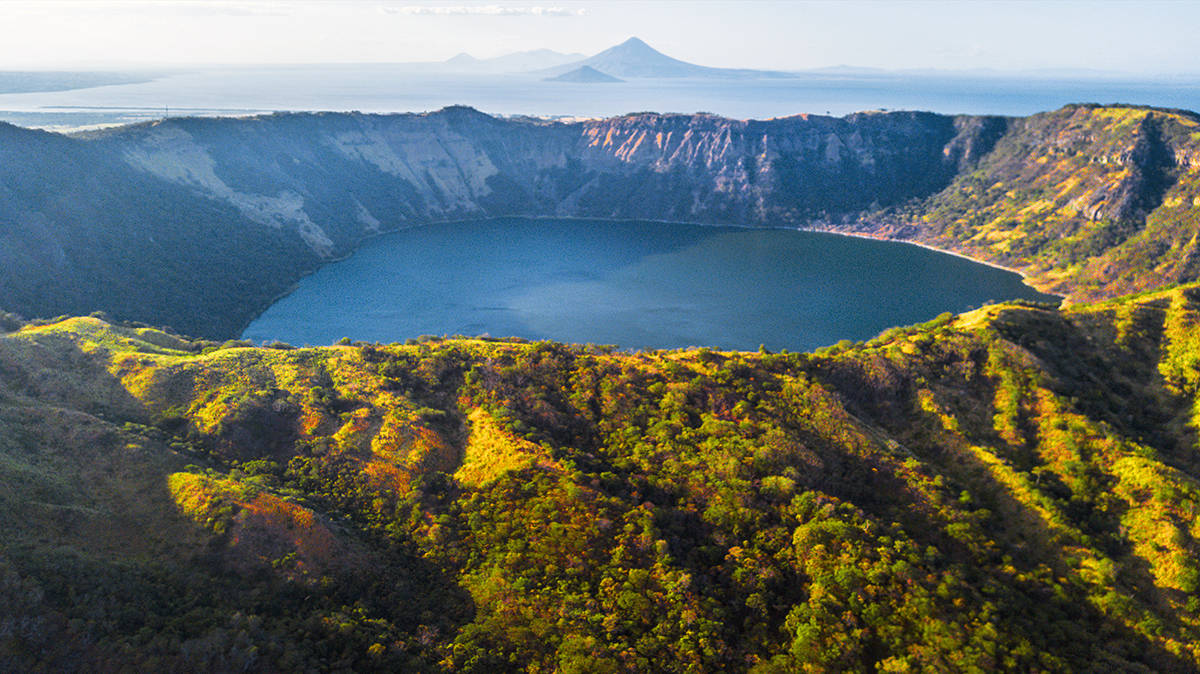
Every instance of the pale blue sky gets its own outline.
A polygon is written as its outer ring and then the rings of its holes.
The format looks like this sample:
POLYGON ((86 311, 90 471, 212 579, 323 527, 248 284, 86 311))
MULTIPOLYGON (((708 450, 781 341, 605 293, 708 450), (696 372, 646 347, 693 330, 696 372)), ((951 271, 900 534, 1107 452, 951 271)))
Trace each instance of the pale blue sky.
POLYGON ((1140 73, 1200 73, 1200 1, 981 1, 977 2, 841 1, 609 1, 531 0, 527 2, 451 0, 436 2, 409 0, 0 0, 0 69, 139 66, 215 63, 397 62, 444 59, 464 50, 480 58, 540 47, 591 54, 635 35, 667 54, 704 65, 757 68, 802 69, 844 64, 890 68, 1096 69, 1140 73))

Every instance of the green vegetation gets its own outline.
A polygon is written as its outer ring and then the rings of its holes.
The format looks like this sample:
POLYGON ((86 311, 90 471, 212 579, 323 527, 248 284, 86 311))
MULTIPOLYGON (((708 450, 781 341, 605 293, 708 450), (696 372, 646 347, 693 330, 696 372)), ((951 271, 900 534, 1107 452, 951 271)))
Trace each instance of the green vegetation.
POLYGON ((1198 279, 1197 224, 1200 220, 1200 117, 1191 112, 1131 106, 1074 105, 1011 122, 1011 128, 996 142, 995 147, 936 194, 887 211, 859 216, 869 228, 879 221, 890 222, 883 229, 907 226, 905 234, 937 246, 1015 267, 1028 274, 1032 285, 1079 300, 1093 300, 1198 279))
POLYGON ((205 671, 1200 671, 1200 299, 1197 215, 1200 204, 1200 119, 1188 112, 1083 104, 1021 120, 894 114, 742 123, 703 116, 635 116, 578 126, 495 120, 462 108, 421 116, 285 115, 251 121, 189 120, 70 139, 0 125, 0 214, 15 224, 0 246, 0 289, 9 307, 31 316, 107 310, 222 338, 321 259, 295 218, 265 227, 256 205, 301 203, 341 255, 374 228, 491 212, 548 212, 720 222, 826 222, 924 241, 1023 269, 1037 286, 1097 304, 993 306, 809 353, 631 352, 539 342, 426 338, 387 346, 350 342, 319 349, 196 340, 102 316, 29 321, 0 311, 0 671, 205 671), (366 132, 474 147, 500 172, 453 195, 423 189, 467 179, 463 167, 435 156, 411 183, 311 139, 366 132), (722 156, 670 147, 684 138, 734 147, 722 156), (764 163, 768 131, 799 149, 764 163), (155 153, 159 177, 121 159, 137 150, 155 153), (209 160, 230 191, 197 191, 209 160), (532 148, 568 162, 534 176, 532 148), (713 165, 662 164, 663 155, 711 157, 713 165), (397 222, 371 224, 370 213, 397 213, 397 222), (352 195, 330 177, 350 177, 352 195))
POLYGON ((457 339, 285 349, 191 341, 145 327, 117 326, 94 317, 27 325, 0 337, 0 600, 0 668, 155 670, 748 671, 1200 670, 1200 532, 1197 440, 1200 286, 1184 286, 1088 306, 997 305, 810 354, 727 353, 710 350, 632 353, 543 342, 457 339))

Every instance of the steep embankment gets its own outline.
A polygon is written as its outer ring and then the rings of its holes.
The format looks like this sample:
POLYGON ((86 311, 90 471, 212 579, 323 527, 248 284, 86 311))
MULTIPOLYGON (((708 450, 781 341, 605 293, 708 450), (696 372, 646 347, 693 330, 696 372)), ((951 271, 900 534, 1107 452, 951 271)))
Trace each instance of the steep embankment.
POLYGON ((772 225, 804 223, 827 213, 855 212, 874 204, 892 204, 939 190, 974 159, 974 148, 987 144, 988 132, 1004 121, 995 118, 959 119, 928 113, 861 113, 838 119, 807 115, 767 121, 736 121, 708 115, 632 115, 585 124, 575 151, 591 180, 562 200, 557 213, 601 217, 648 218, 716 223, 772 225))
POLYGON ((1068 670, 1179 671, 1200 669, 1198 476, 1195 430, 1200 288, 1190 287, 1066 311, 1003 305, 886 334, 869 343, 807 355, 700 351, 629 354, 543 343, 449 341, 286 350, 189 341, 152 329, 118 327, 90 317, 25 328, 0 338, 0 628, 0 668, 278 670, 331 669, 632 671, 637 670, 1068 670))
POLYGON ((197 194, 193 186, 166 181, 132 168, 117 151, 77 140, 0 123, 0 305, 31 317, 105 310, 117 316, 153 320, 201 334, 232 334, 239 330, 248 309, 265 303, 286 290, 301 271, 315 267, 321 259, 288 232, 247 222, 230 203, 197 194))
POLYGON ((319 256, 343 253, 366 233, 438 220, 511 214, 689 220, 710 223, 763 224, 797 222, 827 211, 844 212, 930 194, 947 185, 999 120, 961 120, 925 113, 857 114, 841 119, 805 116, 760 122, 731 120, 710 115, 663 115, 648 113, 574 124, 496 119, 465 107, 423 115, 370 116, 333 114, 280 116, 250 120, 182 120, 118 130, 93 139, 110 154, 119 154, 137 169, 239 208, 246 218, 264 225, 294 230, 319 256))

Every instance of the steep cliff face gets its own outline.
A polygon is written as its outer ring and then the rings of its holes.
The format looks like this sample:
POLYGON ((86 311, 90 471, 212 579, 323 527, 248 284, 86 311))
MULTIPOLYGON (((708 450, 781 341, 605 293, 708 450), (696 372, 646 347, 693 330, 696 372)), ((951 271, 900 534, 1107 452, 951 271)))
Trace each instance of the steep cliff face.
POLYGON ((822 214, 845 212, 928 194, 948 184, 965 155, 953 149, 977 134, 968 126, 961 129, 954 118, 924 113, 863 113, 841 118, 800 116, 766 121, 737 121, 706 115, 634 115, 584 124, 576 151, 584 167, 595 173, 591 181, 560 204, 559 212, 601 217, 643 217, 751 224, 795 224, 822 214))
POLYGON ((958 148, 980 144, 978 129, 944 116, 921 113, 866 113, 841 119, 803 116, 762 122, 731 120, 713 116, 642 114, 575 124, 496 119, 468 108, 451 108, 434 114, 385 116, 343 115, 290 115, 248 120, 178 120, 105 134, 96 139, 134 168, 232 206, 250 221, 299 236, 316 256, 329 257, 344 253, 360 238, 375 231, 439 220, 513 214, 691 220, 710 223, 793 224, 822 213, 841 213, 931 193, 947 185, 969 153, 958 148))
POLYGON ((97 137, 97 142, 138 170, 233 206, 249 221, 298 235, 318 257, 342 255, 364 236, 386 229, 432 221, 484 216, 497 211, 546 211, 536 202, 539 176, 566 163, 561 129, 542 123, 508 123, 466 108, 451 108, 429 115, 370 116, 355 114, 284 115, 246 120, 224 119, 183 119, 127 129, 97 137))
POLYGON ((745 122, 708 115, 639 114, 580 123, 497 119, 465 107, 409 115, 291 114, 244 119, 176 119, 69 138, 0 126, 0 260, 0 288, 8 308, 31 316, 98 310, 209 336, 231 336, 264 305, 321 262, 348 254, 363 238, 381 231, 445 220, 506 215, 602 217, 769 226, 822 226, 919 240, 1021 268, 1041 288, 1088 298, 1199 277, 1200 263, 1195 221, 1200 208, 1200 134, 1194 114, 1129 107, 1073 106, 1025 119, 874 112, 838 118, 807 116, 745 122))

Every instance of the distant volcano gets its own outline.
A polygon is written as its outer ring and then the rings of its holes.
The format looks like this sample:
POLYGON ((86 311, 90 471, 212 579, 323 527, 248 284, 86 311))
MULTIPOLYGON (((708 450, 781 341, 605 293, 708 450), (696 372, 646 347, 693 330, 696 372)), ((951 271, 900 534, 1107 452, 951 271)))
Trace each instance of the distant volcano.
POLYGON ((625 80, 611 76, 592 67, 584 65, 558 76, 543 78, 547 81, 578 83, 611 83, 622 82, 625 80))
POLYGON ((725 78, 773 76, 781 74, 767 71, 715 68, 696 65, 672 58, 656 50, 637 37, 632 37, 624 42, 585 59, 540 71, 552 77, 564 74, 585 67, 590 67, 601 73, 622 78, 714 77, 725 78))

